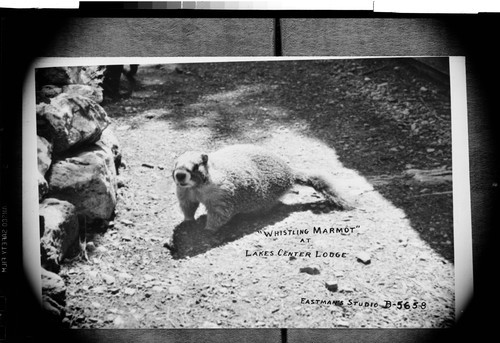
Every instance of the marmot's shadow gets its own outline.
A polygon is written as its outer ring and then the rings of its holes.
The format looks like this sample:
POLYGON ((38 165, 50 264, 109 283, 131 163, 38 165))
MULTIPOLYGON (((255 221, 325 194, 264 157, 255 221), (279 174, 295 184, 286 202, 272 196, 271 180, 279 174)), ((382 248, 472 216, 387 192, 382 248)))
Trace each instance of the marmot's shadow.
POLYGON ((314 202, 288 205, 280 202, 270 210, 253 214, 238 214, 228 223, 215 232, 206 230, 205 231, 206 215, 202 215, 195 221, 181 223, 174 228, 173 236, 169 242, 165 243, 165 247, 169 249, 174 259, 179 259, 196 256, 204 253, 212 249, 237 240, 246 235, 262 230, 268 226, 283 220, 291 213, 310 210, 314 213, 324 213, 334 211, 331 204, 326 201, 314 202))

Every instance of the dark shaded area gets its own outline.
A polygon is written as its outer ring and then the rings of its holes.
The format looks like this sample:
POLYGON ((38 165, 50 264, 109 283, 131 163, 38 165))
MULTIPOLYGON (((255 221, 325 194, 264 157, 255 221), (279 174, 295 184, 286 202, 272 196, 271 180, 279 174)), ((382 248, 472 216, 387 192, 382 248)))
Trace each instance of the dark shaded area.
POLYGON ((286 218, 291 212, 306 211, 310 211, 314 213, 324 213, 332 211, 331 204, 324 201, 296 204, 291 205, 279 203, 265 214, 260 213, 252 214, 240 214, 235 216, 230 222, 215 232, 205 230, 206 215, 199 216, 195 222, 184 222, 176 226, 170 242, 164 244, 170 250, 174 259, 180 259, 197 256, 215 248, 237 240, 245 236, 265 228, 286 218))

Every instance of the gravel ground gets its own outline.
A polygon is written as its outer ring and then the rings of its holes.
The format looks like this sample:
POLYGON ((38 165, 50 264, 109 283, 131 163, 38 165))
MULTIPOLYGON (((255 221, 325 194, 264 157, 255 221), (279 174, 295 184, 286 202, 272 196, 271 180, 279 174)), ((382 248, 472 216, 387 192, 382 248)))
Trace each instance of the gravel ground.
POLYGON ((119 200, 114 220, 105 229, 87 234, 88 259, 69 260, 60 271, 68 286, 66 324, 73 328, 332 328, 341 327, 356 328, 449 327, 454 321, 454 280, 451 182, 417 182, 405 173, 409 169, 451 169, 450 106, 448 86, 430 80, 399 59, 355 60, 191 64, 179 65, 141 66, 137 75, 138 86, 129 97, 104 104, 120 142, 126 167, 120 170, 119 200), (198 210, 196 223, 183 225, 170 172, 175 157, 184 151, 193 149, 209 151, 234 143, 253 143, 265 146, 286 158, 290 164, 305 168, 329 170, 339 181, 341 193, 356 205, 353 211, 336 211, 311 189, 298 186, 268 213, 238 216, 216 233, 204 232, 204 208, 198 210))

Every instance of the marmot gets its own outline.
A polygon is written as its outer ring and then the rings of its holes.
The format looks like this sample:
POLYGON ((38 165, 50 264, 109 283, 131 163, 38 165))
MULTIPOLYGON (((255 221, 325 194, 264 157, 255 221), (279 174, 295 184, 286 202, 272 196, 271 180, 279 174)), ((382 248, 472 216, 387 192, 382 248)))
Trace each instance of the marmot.
POLYGON ((206 230, 216 230, 225 224, 237 213, 248 213, 271 207, 295 184, 310 186, 324 195, 326 199, 340 209, 346 210, 353 208, 338 195, 332 183, 325 174, 314 172, 306 172, 293 169, 281 158, 265 149, 254 145, 232 145, 209 154, 193 151, 186 152, 177 158, 172 174, 177 187, 177 196, 186 221, 194 220, 194 215, 200 202, 206 207, 207 215, 206 230))

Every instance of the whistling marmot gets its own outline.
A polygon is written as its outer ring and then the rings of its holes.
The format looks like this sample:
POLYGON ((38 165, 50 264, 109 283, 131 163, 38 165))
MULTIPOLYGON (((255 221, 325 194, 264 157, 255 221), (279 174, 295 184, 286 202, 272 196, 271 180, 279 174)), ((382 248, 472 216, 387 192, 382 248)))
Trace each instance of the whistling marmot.
POLYGON ((194 215, 200 202, 206 207, 207 213, 206 230, 216 230, 225 224, 237 213, 247 213, 271 207, 295 184, 310 186, 324 195, 326 199, 341 209, 352 209, 337 193, 329 177, 323 174, 315 172, 306 172, 293 169, 282 159, 264 148, 252 145, 232 145, 209 154, 193 151, 186 152, 177 158, 172 175, 177 187, 177 196, 186 221, 194 220, 194 215))

